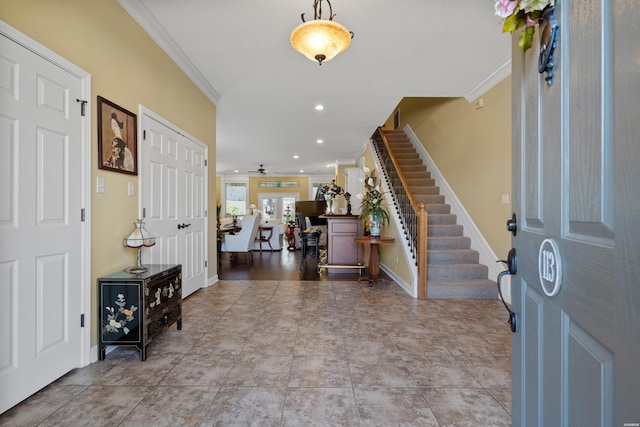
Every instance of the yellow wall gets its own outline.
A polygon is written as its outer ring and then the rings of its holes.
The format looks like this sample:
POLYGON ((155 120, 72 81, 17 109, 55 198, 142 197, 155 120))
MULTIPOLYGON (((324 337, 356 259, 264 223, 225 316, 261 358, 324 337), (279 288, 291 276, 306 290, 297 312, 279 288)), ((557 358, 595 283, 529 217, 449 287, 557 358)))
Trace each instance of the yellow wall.
MULTIPOLYGON (((476 103, 469 103, 463 98, 404 98, 399 105, 400 127, 409 124, 450 185, 497 256, 504 256, 510 248, 510 234, 506 232, 505 223, 511 214, 511 77, 505 79, 482 96, 484 107, 476 109, 476 103), (502 204, 502 194, 508 195, 509 204, 502 204)), ((393 123, 393 112, 385 124, 385 128, 391 128, 393 123)))
MULTIPOLYGON (((92 141, 91 167, 92 191, 97 177, 103 177, 105 182, 105 194, 92 193, 91 216, 92 223, 91 262, 92 297, 94 314, 97 307, 95 287, 96 279, 135 263, 135 251, 123 247, 122 238, 132 227, 138 213, 138 177, 97 169, 97 157, 96 96, 101 96, 136 114, 141 104, 178 126, 209 146, 209 165, 215 165, 215 124, 216 108, 137 24, 115 0, 88 1, 84 0, 3 0, 0 5, 1 19, 91 74, 92 141), (135 183, 136 197, 127 196, 127 184, 130 180, 135 183)), ((215 212, 215 168, 211 167, 209 173, 209 213, 215 212)), ((217 275, 215 257, 215 238, 209 238, 209 276, 217 275)), ((215 215, 209 215, 209 232, 215 232, 215 215)), ((97 335, 93 332, 92 345, 97 344, 97 335)))
POLYGON ((308 200, 309 196, 309 190, 308 188, 309 180, 308 176, 293 176, 287 177, 283 176, 271 177, 268 176, 264 177, 249 177, 249 204, 253 204, 258 205, 258 193, 272 193, 276 194, 281 193, 298 193, 300 196, 299 200, 308 200), (276 181, 299 181, 299 187, 259 187, 259 181, 267 181, 271 182, 276 181))

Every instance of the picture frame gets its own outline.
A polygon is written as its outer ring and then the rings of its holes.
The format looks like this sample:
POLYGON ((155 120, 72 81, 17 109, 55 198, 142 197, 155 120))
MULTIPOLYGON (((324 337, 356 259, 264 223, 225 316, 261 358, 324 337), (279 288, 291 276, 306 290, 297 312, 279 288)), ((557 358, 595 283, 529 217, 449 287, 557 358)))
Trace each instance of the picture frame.
POLYGON ((97 96, 98 164, 99 169, 134 175, 138 175, 138 164, 137 159, 138 155, 137 134, 137 115, 102 97, 97 96))

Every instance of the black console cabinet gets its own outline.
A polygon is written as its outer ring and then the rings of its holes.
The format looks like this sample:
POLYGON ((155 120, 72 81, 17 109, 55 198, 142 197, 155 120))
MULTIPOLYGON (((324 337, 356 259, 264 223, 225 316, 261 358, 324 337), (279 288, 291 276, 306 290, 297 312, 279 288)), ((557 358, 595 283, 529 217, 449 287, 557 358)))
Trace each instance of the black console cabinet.
POLYGON ((182 304, 181 265, 153 264, 148 266, 148 271, 141 274, 133 274, 122 271, 98 279, 99 303, 99 329, 98 333, 99 341, 98 355, 100 360, 104 360, 106 347, 112 345, 122 345, 135 346, 139 351, 141 360, 146 360, 146 346, 159 334, 175 322, 179 331, 182 327, 182 304))

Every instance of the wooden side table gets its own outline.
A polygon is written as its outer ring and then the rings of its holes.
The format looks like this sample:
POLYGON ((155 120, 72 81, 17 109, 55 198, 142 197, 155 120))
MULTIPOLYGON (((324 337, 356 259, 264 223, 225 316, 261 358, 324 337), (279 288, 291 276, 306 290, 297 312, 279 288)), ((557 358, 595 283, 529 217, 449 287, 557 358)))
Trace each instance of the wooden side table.
POLYGON ((384 244, 394 243, 396 239, 387 237, 380 237, 374 238, 367 236, 362 237, 357 237, 354 239, 356 243, 360 243, 370 245, 370 250, 368 270, 368 276, 359 277, 357 281, 366 280, 371 284, 379 279, 380 268, 379 265, 379 245, 384 244))

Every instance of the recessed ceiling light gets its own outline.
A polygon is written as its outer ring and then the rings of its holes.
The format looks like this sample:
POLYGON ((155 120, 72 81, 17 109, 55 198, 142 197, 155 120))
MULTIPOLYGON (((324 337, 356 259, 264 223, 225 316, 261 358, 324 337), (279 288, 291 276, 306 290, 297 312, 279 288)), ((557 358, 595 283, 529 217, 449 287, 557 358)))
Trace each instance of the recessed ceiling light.
POLYGON ((235 168, 234 173, 238 173, 240 171, 236 169, 235 168))
POLYGON ((319 144, 322 144, 324 141, 322 139, 318 139, 315 141, 319 144))
POLYGON ((299 155, 293 155, 294 160, 295 159, 298 159, 299 157, 299 155))
POLYGON ((302 169, 298 172, 303 173, 304 173, 304 169, 303 171, 302 169))
POLYGON ((315 107, 316 110, 319 111, 320 111, 324 109, 324 106, 320 104, 317 104, 315 107))

